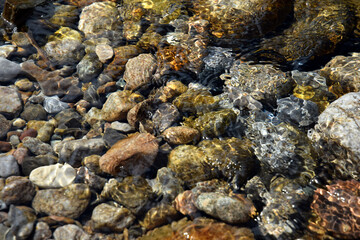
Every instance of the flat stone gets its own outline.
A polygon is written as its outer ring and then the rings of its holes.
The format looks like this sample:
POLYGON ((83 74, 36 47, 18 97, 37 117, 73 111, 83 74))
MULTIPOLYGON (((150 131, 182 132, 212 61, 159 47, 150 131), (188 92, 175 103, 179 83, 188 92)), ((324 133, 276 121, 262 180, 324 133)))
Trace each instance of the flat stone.
POLYGON ((45 110, 42 105, 38 104, 34 104, 29 103, 25 104, 23 112, 20 115, 20 117, 27 121, 34 120, 46 120, 47 118, 47 114, 45 110))
POLYGON ((9 81, 14 80, 17 75, 21 72, 21 68, 20 65, 5 58, 0 56, 0 83, 8 82, 9 81))
POLYGON ((1 95, 0 102, 0 114, 2 114, 6 117, 11 119, 14 118, 18 116, 22 109, 22 103, 19 92, 15 89, 9 87, 1 86, 0 87, 0 97, 1 95))
POLYGON ((14 175, 20 175, 20 170, 15 158, 11 155, 7 155, 1 154, 0 157, 0 177, 4 177, 5 178, 14 175))
POLYGON ((6 136, 11 127, 11 121, 8 121, 1 113, 0 116, 0 139, 6 136))
POLYGON ((153 135, 146 133, 135 133, 129 137, 121 140, 114 144, 100 159, 100 168, 105 172, 109 173, 113 175, 121 174, 130 175, 140 175, 147 171, 148 169, 153 163, 157 155, 159 146, 157 140, 153 135))
POLYGON ((84 212, 87 207, 89 203, 91 194, 89 187, 85 184, 74 184, 58 189, 51 189, 39 190, 36 194, 32 202, 32 206, 38 213, 43 214, 51 215, 64 216, 71 218, 77 218, 84 212))
POLYGON ((43 101, 44 108, 47 113, 54 114, 58 113, 67 108, 69 108, 69 106, 67 103, 60 101, 59 97, 57 96, 53 96, 51 97, 45 97, 44 102, 43 101))
POLYGON ((65 163, 64 165, 59 163, 52 165, 39 167, 35 169, 30 173, 29 177, 30 181, 34 183, 36 185, 42 188, 56 188, 68 186, 74 182, 76 175, 76 170, 70 166, 71 165, 65 163))
POLYGON ((123 230, 131 225, 135 221, 136 217, 127 209, 123 207, 115 207, 105 203, 104 203, 95 207, 92 214, 91 219, 93 222, 94 230, 104 232, 123 232, 123 230))
POLYGON ((97 55, 99 59, 102 63, 104 63, 108 60, 112 58, 114 55, 114 51, 112 47, 110 45, 106 44, 98 44, 97 46, 96 44, 95 52, 97 55))

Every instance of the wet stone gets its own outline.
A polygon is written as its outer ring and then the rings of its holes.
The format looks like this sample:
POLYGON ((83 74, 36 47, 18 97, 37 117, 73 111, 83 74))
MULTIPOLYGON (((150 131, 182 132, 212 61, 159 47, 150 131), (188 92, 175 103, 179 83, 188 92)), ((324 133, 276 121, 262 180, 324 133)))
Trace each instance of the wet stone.
POLYGON ((38 222, 36 225, 35 229, 34 238, 32 239, 37 240, 41 240, 51 238, 52 234, 52 233, 49 226, 44 222, 38 222))
POLYGON ((12 145, 14 145, 10 142, 0 141, 0 152, 5 152, 3 153, 10 151, 12 149, 12 145))
POLYGON ((20 174, 20 170, 15 158, 11 155, 7 155, 1 154, 0 157, 0 177, 6 178, 7 177, 20 174))
POLYGON ((73 28, 76 27, 76 23, 79 15, 77 7, 68 5, 56 5, 55 7, 53 16, 48 20, 53 24, 60 26, 69 27, 73 28))
POLYGON ((68 104, 64 102, 60 101, 59 97, 57 96, 53 96, 49 97, 45 96, 43 104, 45 111, 50 114, 54 114, 58 113, 67 108, 69 108, 68 104))
POLYGON ((104 203, 102 203, 94 208, 91 219, 93 223, 93 227, 95 231, 108 232, 123 232, 124 229, 129 227, 135 220, 135 216, 127 209, 123 207, 117 207, 104 203))
POLYGON ((131 126, 131 125, 127 123, 124 123, 116 121, 111 123, 111 128, 112 128, 121 132, 126 133, 132 132, 135 131, 135 128, 131 126))
POLYGON ((266 102, 275 102, 277 98, 283 97, 288 95, 292 90, 294 86, 294 81, 283 72, 272 65, 268 64, 263 65, 257 64, 251 65, 247 63, 242 63, 236 60, 230 70, 230 74, 226 74, 222 75, 222 78, 225 79, 225 85, 228 87, 233 87, 238 89, 242 92, 248 93, 252 97, 256 100, 266 102))
POLYGON ((8 121, 1 113, 0 115, 0 139, 4 138, 7 134, 11 127, 11 121, 8 121))
POLYGON ((160 168, 157 172, 156 178, 151 180, 147 180, 153 191, 155 193, 160 196, 162 196, 163 202, 172 202, 178 194, 184 191, 181 180, 175 177, 175 173, 167 167, 162 167, 164 168, 160 168))
POLYGON ((89 240, 90 240, 90 235, 87 234, 83 229, 76 225, 72 224, 68 224, 57 228, 54 232, 53 235, 55 240, 70 239, 89 240))
POLYGON ((35 187, 31 182, 31 181, 25 178, 19 179, 14 180, 10 182, 8 177, 7 181, 9 181, 5 186, 0 192, 1 199, 9 206, 12 204, 17 205, 27 204, 27 203, 31 202, 35 194, 35 187))
POLYGON ((360 151, 359 142, 354 139, 358 139, 360 133, 359 126, 360 116, 359 105, 360 95, 357 91, 356 93, 349 93, 344 95, 329 105, 322 114, 320 114, 318 121, 313 130, 308 133, 309 138, 311 139, 315 147, 324 161, 334 167, 336 172, 335 176, 340 179, 345 178, 351 178, 356 180, 360 179, 359 171, 360 151))
POLYGON ((179 219, 180 214, 178 213, 173 205, 169 204, 161 204, 152 208, 145 214, 144 219, 139 223, 148 230, 167 224, 173 221, 174 220, 179 219))
POLYGON ((298 127, 306 127, 310 126, 317 121, 317 117, 319 116, 319 111, 318 107, 314 102, 301 99, 295 97, 295 96, 291 95, 290 97, 279 99, 277 101, 277 118, 281 120, 292 124, 298 127))
POLYGON ((11 119, 17 117, 20 113, 22 109, 22 101, 21 101, 19 92, 15 89, 9 87, 1 86, 0 87, 0 96, 2 96, 0 99, 0 114, 4 115, 6 117, 11 119))
POLYGON ((78 64, 76 67, 77 69, 77 73, 81 82, 89 82, 94 79, 101 73, 102 69, 102 64, 95 53, 87 53, 78 64))
POLYGON ((135 133, 127 138, 120 140, 111 147, 100 159, 100 166, 103 171, 109 173, 113 175, 140 175, 146 172, 153 163, 157 155, 159 146, 157 140, 153 135, 146 133, 135 133))
POLYGON ((55 127, 57 124, 56 120, 55 119, 51 119, 45 123, 38 131, 38 133, 37 138, 43 142, 49 142, 54 132, 55 127))
POLYGON ((166 129, 162 134, 162 135, 167 142, 171 144, 178 145, 192 143, 197 143, 199 140, 201 136, 200 132, 196 129, 184 126, 174 126, 176 127, 171 127, 166 129))
POLYGON ((80 140, 76 140, 66 141, 62 143, 62 146, 59 152, 59 162, 62 163, 67 163, 74 167, 79 167, 81 164, 82 159, 87 156, 94 154, 100 154, 105 148, 105 143, 103 139, 78 139, 80 140))
POLYGON ((42 188, 54 188, 65 187, 73 183, 75 179, 76 175, 76 170, 73 168, 68 164, 54 164, 56 165, 51 165, 39 167, 31 171, 31 172, 29 176, 30 181, 36 185, 42 188))
POLYGON ((68 186, 58 189, 53 189, 39 190, 36 194, 32 202, 32 206, 38 213, 50 215, 64 216, 72 218, 77 218, 84 212, 88 205, 90 200, 90 191, 89 187, 85 184, 72 184, 68 186))
POLYGON ((44 51, 45 50, 50 60, 59 66, 76 64, 81 60, 84 55, 84 47, 82 44, 82 38, 80 32, 67 27, 62 27, 53 34, 55 35, 50 36, 48 41, 44 47, 44 51))
POLYGON ((145 85, 147 85, 151 83, 152 76, 155 72, 156 71, 157 63, 154 57, 150 54, 141 54, 137 56, 137 57, 129 59, 125 66, 125 70, 124 75, 123 77, 126 82, 126 84, 125 88, 130 90, 134 90, 145 85))
POLYGON ((126 135, 121 133, 117 130, 112 128, 106 128, 104 132, 103 138, 105 142, 108 146, 112 146, 119 141, 126 138, 128 137, 126 135))
POLYGON ((33 91, 34 89, 34 83, 29 80, 30 79, 25 78, 23 79, 21 79, 15 82, 15 86, 21 91, 33 91))
POLYGON ((20 117, 27 121, 32 120, 46 120, 47 118, 47 114, 45 110, 42 105, 38 104, 34 104, 29 103, 25 104, 23 111, 20 115, 20 117))
POLYGON ((4 45, 0 46, 0 57, 4 58, 8 58, 10 55, 10 54, 14 52, 16 48, 14 45, 4 45))
POLYGON ((125 120, 127 116, 128 111, 133 107, 139 102, 143 101, 143 97, 139 94, 126 90, 122 91, 118 91, 111 94, 110 95, 104 104, 102 110, 101 108, 102 118, 105 120, 110 122, 120 120, 125 120))
POLYGON ((113 49, 110 45, 106 44, 97 44, 96 47, 95 52, 101 62, 104 63, 108 60, 112 58, 114 54, 114 50, 113 49))
POLYGON ((8 221, 9 221, 11 225, 10 230, 11 235, 16 239, 24 240, 28 238, 32 232, 35 224, 36 219, 36 215, 34 210, 29 207, 23 206, 19 206, 11 205, 10 207, 8 221))
POLYGON ((171 126, 176 123, 180 120, 180 114, 178 110, 173 104, 169 103, 163 103, 161 104, 160 104, 155 112, 152 117, 152 121, 153 121, 155 126, 158 130, 160 133, 164 131, 171 126))
POLYGON ((218 193, 201 193, 197 198, 195 204, 197 208, 212 216, 220 219, 224 221, 232 224, 245 223, 249 221, 251 217, 255 214, 255 208, 251 201, 247 199, 243 196, 239 194, 235 194, 232 196, 228 196, 218 193))
POLYGON ((19 139, 22 141, 25 137, 29 137, 36 138, 38 133, 37 130, 36 130, 32 128, 29 128, 27 129, 20 134, 19 139))
POLYGON ((352 56, 337 56, 335 57, 325 65, 325 67, 320 70, 320 75, 325 77, 327 80, 327 85, 330 85, 329 90, 333 93, 338 97, 339 97, 349 92, 358 92, 360 89, 360 74, 358 70, 360 67, 360 53, 353 53, 352 56))
POLYGON ((143 213, 146 208, 148 208, 149 201, 154 198, 154 194, 151 188, 145 179, 139 176, 130 176, 125 178, 120 182, 114 179, 110 179, 106 184, 100 196, 109 199, 111 199, 124 206, 136 215, 143 213))

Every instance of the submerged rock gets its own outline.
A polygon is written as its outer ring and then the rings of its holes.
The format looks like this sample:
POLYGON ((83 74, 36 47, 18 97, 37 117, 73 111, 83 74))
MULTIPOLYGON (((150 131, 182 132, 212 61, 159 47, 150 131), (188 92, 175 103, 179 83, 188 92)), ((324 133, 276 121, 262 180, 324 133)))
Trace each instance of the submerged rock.
POLYGON ((53 189, 39 190, 36 194, 32 202, 32 206, 38 213, 50 215, 65 216, 71 218, 78 218, 85 210, 87 208, 90 201, 90 197, 91 195, 89 187, 85 184, 72 184, 68 186, 58 189, 53 189))
POLYGON ((3 202, 9 206, 12 204, 17 205, 26 204, 32 201, 33 198, 35 194, 35 186, 28 179, 24 178, 15 179, 11 180, 11 178, 8 178, 6 184, 2 190, 0 191, 0 195, 3 202))
POLYGON ((76 175, 76 170, 69 165, 70 164, 65 164, 63 165, 58 163, 58 164, 39 167, 31 171, 29 178, 31 182, 42 188, 56 188, 68 186, 74 182, 76 175))
POLYGON ((7 58, 0 57, 0 82, 3 83, 14 80, 17 75, 21 72, 21 68, 19 64, 16 63, 6 59, 7 58))
POLYGON ((329 105, 319 117, 318 122, 308 134, 324 163, 333 167, 335 171, 334 176, 341 179, 351 179, 360 180, 360 146, 360 142, 355 140, 360 137, 360 130, 358 126, 360 125, 360 110, 359 106, 360 98, 360 93, 356 92, 357 93, 349 93, 344 95, 329 105))

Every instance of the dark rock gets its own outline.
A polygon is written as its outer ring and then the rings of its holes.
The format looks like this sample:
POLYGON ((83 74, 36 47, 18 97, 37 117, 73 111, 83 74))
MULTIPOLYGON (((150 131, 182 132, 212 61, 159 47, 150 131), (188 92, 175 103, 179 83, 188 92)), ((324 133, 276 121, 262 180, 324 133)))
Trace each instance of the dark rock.
POLYGON ((106 128, 104 132, 103 138, 106 144, 111 147, 112 146, 117 142, 120 140, 127 138, 127 136, 119 131, 115 129, 111 128, 106 128))
POLYGON ((57 159, 58 160, 55 156, 51 155, 39 155, 34 157, 32 156, 25 156, 23 160, 22 161, 21 166, 22 172, 25 176, 29 176, 32 170, 42 166, 45 166, 57 163, 57 159))
POLYGON ((6 58, 0 57, 0 83, 2 83, 14 80, 17 75, 21 72, 21 68, 20 65, 14 62, 7 60, 6 58))
POLYGON ((11 127, 11 121, 8 121, 1 113, 0 115, 0 139, 1 139, 6 136, 11 127))
POLYGON ((42 105, 38 104, 34 104, 29 103, 25 104, 23 112, 20 115, 20 117, 27 121, 34 120, 46 120, 47 118, 47 114, 45 110, 42 105))
POLYGON ((50 144, 44 143, 40 140, 36 138, 31 137, 27 136, 29 137, 26 137, 22 140, 23 146, 29 149, 31 153, 32 153, 37 156, 40 155, 54 155, 54 152, 50 144))
POLYGON ((36 215, 34 210, 29 207, 23 206, 19 206, 11 205, 10 207, 8 220, 11 226, 10 228, 10 232, 14 239, 24 240, 28 239, 28 238, 32 232, 35 224, 36 219, 36 215))
POLYGON ((0 152, 9 152, 12 148, 12 144, 10 142, 0 141, 0 152))
POLYGON ((37 222, 35 229, 35 231, 33 239, 36 240, 42 240, 51 238, 52 234, 52 233, 50 229, 49 225, 44 222, 37 222))
POLYGON ((25 137, 30 137, 35 138, 37 135, 38 134, 36 130, 32 128, 30 128, 22 132, 20 136, 19 135, 19 139, 22 141, 25 137))
POLYGON ((153 121, 155 126, 158 130, 161 133, 171 126, 176 123, 180 120, 180 114, 177 108, 177 107, 170 103, 162 103, 155 112, 152 117, 152 121, 153 121))
POLYGON ((7 183, 0 193, 2 201, 4 201, 8 206, 12 204, 17 205, 26 204, 32 201, 33 198, 35 194, 35 187, 30 180, 29 180, 25 178, 21 178, 23 179, 18 179, 7 183))

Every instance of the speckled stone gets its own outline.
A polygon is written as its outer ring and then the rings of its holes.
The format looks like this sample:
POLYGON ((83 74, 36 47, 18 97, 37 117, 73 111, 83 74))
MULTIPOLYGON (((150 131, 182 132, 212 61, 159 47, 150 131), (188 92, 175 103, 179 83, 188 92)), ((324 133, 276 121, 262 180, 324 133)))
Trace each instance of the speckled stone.
POLYGON ((92 52, 86 54, 78 64, 76 67, 77 69, 77 73, 81 82, 89 82, 94 79, 101 73, 103 64, 102 63, 98 58, 96 54, 92 52))
POLYGON ((97 46, 96 44, 95 52, 97 55, 99 59, 102 63, 104 63, 108 60, 112 58, 114 55, 114 51, 112 47, 110 45, 106 44, 98 44, 97 46))
POLYGON ((318 121, 313 130, 309 131, 308 135, 319 152, 321 158, 335 168, 337 178, 352 178, 356 180, 360 180, 360 142, 356 140, 360 138, 360 104, 360 95, 359 91, 354 93, 349 93, 344 95, 329 105, 319 117, 318 121))
POLYGON ((108 98, 104 104, 102 109, 101 110, 102 118, 105 120, 110 122, 120 120, 125 120, 127 116, 128 111, 138 103, 145 99, 139 94, 126 90, 122 91, 118 91, 111 94, 110 94, 108 98))
POLYGON ((144 219, 139 223, 148 230, 167 224, 175 220, 180 218, 180 215, 172 204, 166 204, 162 203, 152 208, 145 214, 144 219))
POLYGON ((4 115, 6 117, 11 119, 17 117, 20 113, 22 109, 22 103, 19 92, 15 89, 9 87, 1 86, 0 87, 0 97, 1 95, 0 102, 0 114, 4 115))
POLYGON ((154 58, 152 54, 141 54, 137 56, 137 57, 129 59, 125 66, 125 70, 124 75, 123 77, 126 82, 126 84, 125 88, 130 90, 134 90, 140 87, 151 83, 152 77, 152 76, 155 72, 157 67, 157 63, 155 58, 154 58))
POLYGON ((1 113, 0 116, 0 139, 6 136, 11 127, 11 121, 8 121, 1 113))
POLYGON ((30 91, 34 90, 34 83, 29 80, 30 79, 24 78, 26 79, 21 79, 15 82, 15 86, 21 91, 30 91))
POLYGON ((53 189, 39 190, 36 194, 34 198, 32 203, 32 207, 39 213, 50 215, 64 216, 72 218, 77 218, 84 212, 87 207, 89 203, 91 194, 89 187, 85 184, 74 184, 58 189, 53 189))
POLYGON ((30 203, 33 198, 35 194, 35 187, 31 182, 31 181, 25 178, 16 179, 12 181, 9 181, 9 177, 5 186, 0 192, 1 199, 9 206, 12 204, 19 205, 30 203))
POLYGON ((53 155, 54 153, 53 149, 52 149, 51 145, 47 144, 36 138, 31 137, 27 136, 22 140, 23 146, 28 148, 32 154, 33 153, 35 155, 53 155))
POLYGON ((55 240, 71 239, 84 240, 91 240, 90 235, 89 235, 82 229, 78 226, 74 224, 68 224, 57 228, 54 232, 53 235, 55 240))
POLYGON ((104 203, 102 203, 94 208, 92 214, 91 219, 93 223, 94 230, 104 232, 123 232, 123 230, 131 225, 134 221, 136 217, 127 209, 123 207, 117 207, 104 203))
POLYGON ((21 72, 21 68, 20 65, 5 58, 0 56, 0 82, 7 82, 12 80, 21 72))
POLYGON ((0 177, 4 177, 5 178, 14 175, 18 175, 20 174, 20 170, 15 158, 11 155, 7 155, 1 154, 0 157, 0 177))
POLYGON ((155 126, 158 130, 161 133, 171 126, 177 123, 180 119, 180 113, 177 108, 177 107, 170 103, 163 103, 158 106, 152 117, 152 121, 153 121, 155 126))
MULTIPOLYGON (((17 128, 21 128, 25 126, 26 125, 26 121, 20 118, 16 118, 18 119, 15 119, 12 123, 13 126, 17 128)), ((1 127, 0 129, 2 129, 1 127)))
POLYGON ((176 144, 178 145, 192 143, 197 143, 199 140, 201 136, 200 132, 196 129, 184 126, 174 126, 176 127, 171 127, 165 130, 162 134, 165 140, 166 141, 171 144, 176 144))
POLYGON ((36 168, 37 169, 32 170, 29 176, 30 181, 36 185, 42 188, 56 188, 68 186, 74 182, 76 175, 76 170, 70 166, 71 165, 65 163, 65 165, 57 163, 59 164, 45 166, 36 168))
POLYGON ((67 163, 74 167, 79 167, 81 164, 82 159, 87 156, 94 154, 98 154, 102 153, 103 150, 105 150, 105 143, 103 139, 77 139, 79 140, 75 140, 67 141, 63 142, 59 154, 59 162, 62 163, 67 163))
POLYGON ((38 104, 25 103, 24 109, 20 115, 20 117, 27 121, 34 120, 46 120, 47 118, 47 114, 45 110, 42 105, 38 104))
POLYGON ((123 174, 128 175, 140 175, 147 171, 148 169, 153 163, 157 155, 159 146, 157 140, 153 135, 146 133, 135 133, 127 138, 120 140, 111 147, 99 160, 100 164, 100 168, 105 172, 109 173, 113 175, 123 174))
POLYGON ((52 234, 52 233, 48 224, 44 222, 38 222, 36 225, 35 229, 34 238, 32 239, 37 240, 42 240, 51 238, 52 234))

